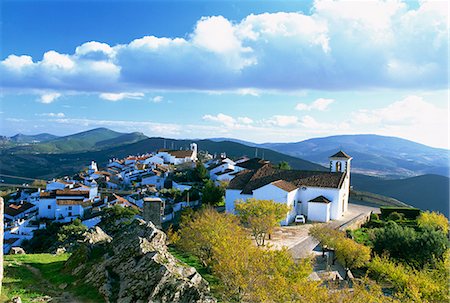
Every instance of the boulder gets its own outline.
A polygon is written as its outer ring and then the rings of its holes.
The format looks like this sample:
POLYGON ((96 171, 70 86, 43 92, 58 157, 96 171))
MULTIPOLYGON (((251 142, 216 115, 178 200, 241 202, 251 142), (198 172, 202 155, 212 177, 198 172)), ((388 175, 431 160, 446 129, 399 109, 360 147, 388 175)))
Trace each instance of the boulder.
POLYGON ((89 245, 108 243, 112 241, 112 238, 103 231, 100 227, 96 226, 95 226, 83 234, 83 242, 89 245))
POLYGON ((21 247, 12 247, 10 250, 10 254, 12 255, 21 254, 26 254, 25 250, 21 247))
POLYGON ((22 303, 21 297, 17 296, 18 297, 13 297, 10 302, 13 303, 22 303))
POLYGON ((103 240, 93 243, 91 235, 87 234, 87 238, 84 242, 89 248, 81 249, 73 254, 70 259, 90 260, 78 265, 71 265, 74 274, 82 275, 84 282, 96 286, 107 302, 156 302, 160 303, 171 302, 175 303, 187 302, 208 303, 217 301, 211 296, 208 284, 195 269, 180 262, 168 252, 166 244, 166 234, 155 227, 153 223, 135 219, 130 225, 125 226, 112 240, 98 226, 94 233, 98 235, 106 235, 103 240), (102 256, 97 256, 99 251, 103 252, 102 256))

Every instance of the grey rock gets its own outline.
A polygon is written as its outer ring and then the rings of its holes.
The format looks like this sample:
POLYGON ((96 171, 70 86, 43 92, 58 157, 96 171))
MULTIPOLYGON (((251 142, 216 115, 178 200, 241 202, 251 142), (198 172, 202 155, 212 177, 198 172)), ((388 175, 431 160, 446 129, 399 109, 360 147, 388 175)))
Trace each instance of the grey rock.
POLYGON ((101 243, 108 243, 112 241, 112 238, 103 231, 100 227, 96 226, 95 226, 83 234, 84 240, 83 242, 90 245, 93 245, 101 243))
POLYGON ((14 303, 22 303, 22 301, 20 297, 18 295, 17 297, 13 297, 11 301, 9 302, 14 303))
POLYGON ((21 254, 26 254, 25 250, 21 247, 12 247, 10 251, 11 256, 12 255, 21 254))
MULTIPOLYGON (((165 233, 156 228, 153 223, 140 220, 135 220, 106 244, 106 252, 93 265, 88 263, 74 266, 73 274, 83 273, 83 279, 85 283, 94 285, 105 298, 107 302, 138 302, 161 303, 169 302, 178 303, 212 303, 217 301, 211 295, 208 284, 195 269, 180 262, 168 252, 166 244, 166 237, 165 233)), ((105 241, 99 241, 92 246, 91 240, 86 240, 85 243, 91 245, 90 251, 94 251, 99 244, 105 246, 105 241)), ((76 251, 71 257, 88 260, 92 259, 88 254, 80 258, 76 251)), ((97 226, 95 233, 99 235, 106 234, 97 226)))

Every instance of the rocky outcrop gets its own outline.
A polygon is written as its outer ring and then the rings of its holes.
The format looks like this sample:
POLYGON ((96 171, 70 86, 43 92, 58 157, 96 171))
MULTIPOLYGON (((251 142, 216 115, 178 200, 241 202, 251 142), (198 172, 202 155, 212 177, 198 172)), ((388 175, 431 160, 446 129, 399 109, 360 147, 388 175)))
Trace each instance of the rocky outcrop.
POLYGON ((83 281, 96 286, 108 302, 175 302, 217 302, 210 294, 208 284, 194 268, 182 264, 167 251, 166 240, 166 235, 152 224, 141 220, 136 220, 112 239, 98 227, 86 234, 85 244, 76 251, 68 261, 73 274, 83 277, 83 281))

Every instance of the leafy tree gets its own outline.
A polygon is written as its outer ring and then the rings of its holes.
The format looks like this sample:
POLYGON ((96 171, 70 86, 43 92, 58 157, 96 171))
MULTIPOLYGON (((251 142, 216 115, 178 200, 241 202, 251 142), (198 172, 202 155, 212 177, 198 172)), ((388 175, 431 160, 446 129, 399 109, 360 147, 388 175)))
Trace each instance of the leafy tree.
POLYGON ((449 230, 449 226, 448 219, 442 214, 436 212, 432 212, 427 211, 423 212, 422 212, 418 218, 418 223, 419 227, 425 228, 426 227, 430 227, 437 230, 440 230, 446 234, 447 234, 449 230))
POLYGON ((336 256, 339 263, 343 265, 347 269, 355 269, 364 266, 370 259, 370 252, 371 252, 370 248, 364 245, 358 243, 348 238, 343 238, 336 242, 336 256))
POLYGON ((207 169, 205 167, 201 161, 198 161, 197 160, 195 169, 196 179, 199 181, 207 179, 209 179, 209 173, 207 169))
POLYGON ((279 169, 286 170, 291 170, 291 167, 288 162, 284 161, 280 161, 282 162, 279 162, 277 166, 279 169))
POLYGON ((402 227, 394 222, 390 222, 383 228, 376 229, 374 233, 375 237, 373 241, 374 247, 374 251, 381 255, 386 251, 392 258, 418 267, 422 267, 434 259, 441 259, 449 246, 447 236, 439 230, 435 230, 431 228, 423 228, 418 230, 408 227, 402 227))
POLYGON ((378 281, 391 284, 395 292, 395 296, 403 302, 449 302, 450 296, 448 291, 449 267, 448 256, 438 263, 436 267, 419 270, 404 264, 396 262, 385 255, 381 256, 376 255, 368 265, 368 269, 369 275, 378 281))
POLYGON ((205 184, 205 185, 202 191, 202 203, 213 206, 217 206, 222 203, 223 203, 224 200, 225 190, 224 188, 220 186, 216 186, 212 180, 208 180, 205 184))
POLYGON ((275 202, 272 200, 259 200, 251 198, 246 201, 238 201, 235 205, 236 212, 242 223, 250 228, 258 246, 264 246, 266 235, 270 233, 274 227, 278 226, 281 220, 285 218, 290 209, 287 205, 275 202))
POLYGON ((345 238, 345 234, 337 230, 330 228, 323 224, 314 224, 309 230, 309 234, 317 240, 318 240, 320 245, 322 249, 322 253, 324 253, 326 248, 336 248, 337 244, 337 242, 345 238))
POLYGON ((67 225, 63 225, 59 230, 57 234, 57 240, 60 242, 76 242, 79 238, 80 240, 83 233, 87 231, 87 227, 86 226, 82 224, 81 220, 77 218, 72 223, 67 225))
POLYGON ((99 225, 105 232, 113 234, 121 230, 123 225, 127 225, 131 223, 135 216, 135 215, 139 213, 137 209, 129 207, 123 207, 119 205, 114 205, 114 206, 107 208, 103 210, 102 218, 99 225))

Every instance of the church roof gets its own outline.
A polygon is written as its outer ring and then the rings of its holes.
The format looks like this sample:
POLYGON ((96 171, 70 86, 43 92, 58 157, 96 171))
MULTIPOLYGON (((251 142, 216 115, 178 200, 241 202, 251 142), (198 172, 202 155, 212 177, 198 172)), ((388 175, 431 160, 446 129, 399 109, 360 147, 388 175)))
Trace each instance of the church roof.
POLYGON ((342 158, 351 159, 352 157, 347 154, 341 150, 339 151, 335 154, 329 157, 332 158, 342 158))
POLYGON ((274 168, 268 163, 258 169, 252 170, 245 170, 238 173, 229 183, 228 189, 234 189, 241 190, 241 194, 252 194, 254 190, 271 183, 276 186, 285 190, 291 191, 302 186, 332 188, 341 188, 341 187, 345 178, 345 173, 335 172, 305 171, 299 170, 285 170, 274 168))
POLYGON ((325 197, 321 195, 322 196, 319 196, 309 201, 309 202, 322 203, 327 203, 325 204, 331 203, 331 201, 325 197))

